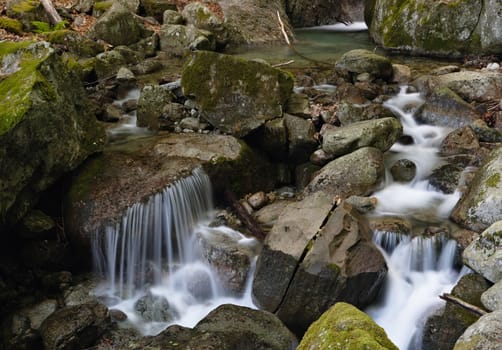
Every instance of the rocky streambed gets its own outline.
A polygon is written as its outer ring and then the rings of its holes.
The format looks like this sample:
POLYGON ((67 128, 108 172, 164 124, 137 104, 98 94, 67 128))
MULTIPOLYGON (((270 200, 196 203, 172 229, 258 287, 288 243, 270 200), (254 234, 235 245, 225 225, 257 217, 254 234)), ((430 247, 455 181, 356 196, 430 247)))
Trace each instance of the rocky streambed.
MULTIPOLYGON (((470 266, 472 273, 462 278, 451 294, 488 312, 482 317, 450 304, 430 318, 425 328, 423 348, 486 348, 499 342, 501 261, 502 174, 502 71, 495 64, 470 67, 449 64, 420 74, 406 66, 366 50, 349 51, 331 67, 281 70, 261 60, 247 60, 210 51, 238 39, 251 41, 248 32, 237 35, 215 18, 202 25, 195 14, 203 4, 187 6, 182 13, 189 25, 174 24, 176 11, 162 9, 164 25, 154 34, 119 4, 112 6, 96 25, 92 34, 114 46, 84 55, 85 38, 69 32, 47 35, 48 42, 0 43, 2 61, 0 86, 2 114, 0 141, 2 193, 0 203, 2 238, 1 290, 4 349, 65 349, 94 347, 104 349, 180 348, 259 349, 319 348, 348 341, 374 348, 395 348, 381 329, 360 310, 375 302, 382 289, 388 268, 381 252, 372 241, 373 233, 383 231, 410 236, 445 236, 458 242, 457 264, 470 266), (253 302, 260 310, 234 305, 221 305, 192 328, 173 325, 155 336, 143 336, 127 326, 127 316, 95 295, 96 280, 90 275, 93 237, 119 222, 131 207, 147 202, 155 195, 202 167, 212 183, 217 208, 230 207, 222 193, 231 191, 254 224, 235 219, 230 208, 216 219, 251 237, 254 225, 262 231, 252 285, 253 302), (418 173, 412 158, 390 164, 393 144, 413 144, 397 115, 383 105, 405 85, 424 100, 423 105, 404 100, 402 108, 419 122, 446 128, 447 134, 439 148, 440 162, 424 177, 443 194, 458 191, 460 199, 451 214, 449 223, 413 218, 372 218, 377 202, 372 196, 389 178, 402 183, 411 182, 418 173), (132 139, 117 137, 106 141, 105 129, 113 130, 127 114, 135 114, 140 131, 132 139), (112 36, 112 23, 123 23, 116 18, 127 18, 130 27, 121 27, 122 37, 112 36), (115 104, 134 88, 138 97, 115 104)), ((207 262, 223 276, 223 287, 234 293, 242 292, 251 264, 250 253, 226 242, 204 247, 207 262)), ((146 297, 143 312, 150 308, 146 297)), ((150 298, 152 304, 164 302, 150 298)))

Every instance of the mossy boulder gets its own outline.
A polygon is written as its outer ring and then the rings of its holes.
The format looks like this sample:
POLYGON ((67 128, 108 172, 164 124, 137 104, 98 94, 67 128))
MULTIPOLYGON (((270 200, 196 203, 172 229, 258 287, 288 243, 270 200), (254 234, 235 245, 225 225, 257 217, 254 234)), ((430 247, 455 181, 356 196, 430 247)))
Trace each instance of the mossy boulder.
POLYGON ((186 5, 183 9, 182 14, 188 24, 191 24, 200 29, 210 31, 216 38, 218 48, 223 48, 228 41, 228 33, 225 24, 224 19, 213 12, 209 6, 200 2, 193 2, 186 5))
POLYGON ((297 350, 317 350, 340 349, 355 350, 359 349, 372 350, 396 350, 398 349, 388 338, 384 330, 380 327, 366 314, 350 304, 341 302, 337 303, 327 311, 315 322, 310 327, 298 346, 297 350))
POLYGON ((104 47, 96 42, 81 34, 77 32, 70 30, 64 29, 50 32, 46 34, 46 40, 53 44, 63 45, 69 52, 79 57, 83 57, 90 58, 95 56, 104 51, 104 47))
POLYGON ((19 20, 25 30, 29 30, 33 29, 32 21, 38 21, 50 23, 49 18, 40 1, 34 0, 10 0, 6 2, 6 13, 8 17, 19 20))
POLYGON ((157 85, 145 85, 141 90, 137 108, 137 125, 140 127, 147 127, 152 130, 157 130, 166 123, 161 123, 160 119, 163 119, 165 106, 174 101, 175 97, 171 91, 164 87, 157 85))
POLYGON ((146 29, 141 19, 133 13, 125 6, 118 2, 114 2, 112 6, 98 19, 91 30, 90 34, 91 38, 103 40, 114 46, 121 45, 128 45, 133 44, 144 38, 151 36, 152 32, 146 29))
POLYGON ((469 327, 456 342, 453 350, 488 350, 501 348, 499 347, 502 342, 502 332, 499 331, 502 329, 502 310, 498 310, 484 315, 476 322, 469 327))
POLYGON ((369 27, 370 35, 376 43, 381 45, 385 48, 403 51, 415 54, 422 54, 453 57, 459 57, 466 54, 491 54, 500 52, 502 33, 502 19, 496 15, 502 8, 502 4, 495 0, 481 2, 477 0, 465 0, 443 1, 428 0, 424 1, 410 0, 375 0, 367 3, 366 10, 366 21, 369 27))
POLYGON ((477 172, 467 193, 464 194, 456 205, 451 215, 452 220, 465 227, 474 231, 480 232, 487 228, 492 224, 502 219, 502 145, 490 152, 490 154, 485 158, 483 164, 477 172))
POLYGON ((45 190, 64 174, 76 168, 91 154, 101 150, 106 139, 104 131, 97 123, 93 114, 89 112, 89 101, 79 79, 64 63, 60 56, 45 42, 33 44, 28 42, 14 43, 5 42, 0 44, 0 56, 2 61, 0 90, 0 223, 14 222, 21 218, 37 199, 39 194, 45 190))
POLYGON ((502 221, 498 221, 485 230, 477 239, 470 243, 463 253, 463 262, 485 278, 493 283, 496 283, 502 279, 502 221))
POLYGON ((0 28, 12 33, 17 34, 21 34, 23 31, 23 26, 21 22, 19 20, 7 17, 1 16, 0 19, 0 28))
POLYGON ((162 22, 164 11, 176 11, 176 5, 174 1, 170 0, 140 0, 140 7, 146 16, 154 17, 157 21, 162 22))
POLYGON ((353 78, 353 77, 363 73, 369 73, 372 77, 383 79, 387 81, 391 80, 393 72, 393 69, 391 61, 385 57, 363 49, 355 49, 344 54, 336 64, 336 69, 338 73, 346 77, 353 78))
POLYGON ((195 52, 184 66, 181 82, 185 95, 193 97, 201 115, 211 124, 222 131, 239 137, 243 137, 263 125, 266 121, 282 116, 284 106, 292 91, 293 85, 293 80, 291 75, 260 62, 250 61, 232 56, 208 52, 195 52))

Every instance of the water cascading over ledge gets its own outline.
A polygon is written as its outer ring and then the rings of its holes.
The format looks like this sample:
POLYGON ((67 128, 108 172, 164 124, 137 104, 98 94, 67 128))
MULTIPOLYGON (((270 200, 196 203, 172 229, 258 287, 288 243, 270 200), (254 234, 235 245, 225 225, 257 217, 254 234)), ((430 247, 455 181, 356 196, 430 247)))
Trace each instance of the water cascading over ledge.
POLYGON ((179 180, 159 193, 150 197, 146 203, 137 203, 130 207, 117 224, 97 231, 93 239, 92 246, 95 269, 107 282, 108 292, 121 298, 130 297, 147 284, 156 284, 161 282, 163 274, 162 269, 167 269, 168 274, 172 274, 175 264, 195 260, 196 256, 191 241, 191 231, 197 222, 208 217, 208 213, 213 209, 210 178, 200 169, 195 169, 191 176, 179 180))

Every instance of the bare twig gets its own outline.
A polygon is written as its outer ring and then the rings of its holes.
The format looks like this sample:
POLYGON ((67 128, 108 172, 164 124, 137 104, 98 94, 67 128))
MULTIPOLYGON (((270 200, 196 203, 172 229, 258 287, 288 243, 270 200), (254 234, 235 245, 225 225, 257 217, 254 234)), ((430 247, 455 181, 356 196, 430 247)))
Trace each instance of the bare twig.
POLYGON ((271 66, 275 68, 288 65, 293 63, 296 61, 292 60, 287 61, 282 63, 279 63, 271 66))
POLYGON ((462 300, 450 294, 446 293, 443 294, 438 297, 461 307, 477 315, 482 316, 486 314, 488 312, 476 306, 462 300))

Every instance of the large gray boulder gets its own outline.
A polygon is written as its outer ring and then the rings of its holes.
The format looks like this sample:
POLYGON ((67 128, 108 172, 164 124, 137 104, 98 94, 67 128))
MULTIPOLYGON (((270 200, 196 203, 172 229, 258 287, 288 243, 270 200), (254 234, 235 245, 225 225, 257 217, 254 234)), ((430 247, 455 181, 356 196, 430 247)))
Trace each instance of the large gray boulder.
POLYGON ((329 129, 323 134, 322 148, 326 153, 335 157, 341 156, 352 152, 363 147, 374 147, 379 149, 383 152, 387 151, 397 140, 402 134, 402 124, 395 118, 386 118, 357 122, 344 127, 329 129))
POLYGON ((441 75, 436 79, 441 86, 445 86, 453 91, 466 101, 470 103, 473 102, 484 102, 492 100, 498 100, 502 99, 502 73, 490 71, 462 71, 441 75))
POLYGON ((320 191, 327 193, 333 197, 338 196, 344 198, 354 195, 368 195, 379 187, 383 178, 385 170, 383 162, 383 154, 379 149, 372 147, 365 147, 333 160, 323 167, 307 186, 304 192, 309 193, 320 191))
POLYGON ((334 1, 318 0, 311 1, 299 0, 291 0, 286 2, 286 10, 291 22, 294 27, 309 27, 337 23, 335 22, 349 23, 355 21, 361 21, 363 17, 364 7, 364 0, 353 0, 349 1, 345 0, 334 1))
MULTIPOLYGON (((357 211, 347 204, 343 204, 335 209, 324 226, 305 251, 306 255, 300 263, 277 311, 278 316, 287 326, 298 334, 303 334, 309 325, 322 315, 321 314, 337 301, 344 301, 361 308, 366 306, 373 301, 378 294, 387 271, 385 261, 377 247, 373 244, 368 223, 357 211)), ((273 279, 268 281, 273 284, 273 279)))
POLYGON ((489 226, 497 221, 502 220, 502 147, 500 146, 490 153, 485 159, 483 164, 477 172, 467 193, 463 195, 459 202, 456 205, 451 215, 452 220, 463 226, 477 232, 481 232, 489 226))
POLYGON ((282 116, 284 106, 292 91, 293 79, 289 74, 263 63, 205 51, 193 54, 184 66, 181 81, 185 95, 193 97, 202 117, 215 127, 226 133, 232 134, 237 137, 242 137, 261 126, 267 121, 282 116))
POLYGON ((106 11, 96 22, 91 30, 90 34, 93 38, 103 40, 114 46, 121 45, 128 45, 133 44, 144 38, 151 36, 152 32, 146 29, 141 19, 133 13, 130 9, 120 2, 114 2, 111 8, 106 11))
POLYGON ((328 310, 315 322, 311 325, 296 350, 326 350, 331 349, 340 344, 339 348, 356 349, 362 349, 397 350, 397 348, 388 338, 384 330, 373 321, 369 316, 352 305, 342 302, 338 302, 328 310))
POLYGON ((500 345, 502 342, 502 332, 499 331, 502 329, 502 310, 499 310, 489 313, 483 316, 476 322, 467 329, 457 341, 455 344, 454 350, 495 350, 500 349, 500 345))
POLYGON ((106 137, 104 130, 100 127, 91 111, 89 100, 76 75, 64 63, 60 56, 45 42, 33 44, 29 42, 13 43, 5 42, 0 44, 0 57, 2 61, 0 87, 0 161, 0 226, 6 222, 13 223, 20 219, 38 199, 39 194, 45 190, 64 174, 74 169, 84 161, 89 155, 102 150, 106 137))
POLYGON ((500 280, 492 286, 481 295, 481 301, 484 307, 489 311, 502 310, 502 280, 500 280))
POLYGON ((175 56, 181 56, 191 50, 207 50, 211 51, 216 49, 216 42, 213 34, 209 31, 197 28, 191 24, 186 25, 168 24, 164 24, 159 31, 159 38, 160 50, 175 56))
POLYGON ((370 34, 374 41, 385 48, 404 51, 414 54, 422 54, 444 56, 461 56, 467 54, 491 54, 500 52, 502 45, 502 19, 497 14, 502 8, 500 1, 492 0, 482 2, 477 0, 445 1, 426 0, 422 2, 395 0, 373 0, 367 2, 365 18, 368 25, 370 34))
POLYGON ((470 243, 463 253, 463 262, 468 266, 488 280, 494 283, 502 280, 502 221, 498 221, 485 230, 477 239, 470 243))

